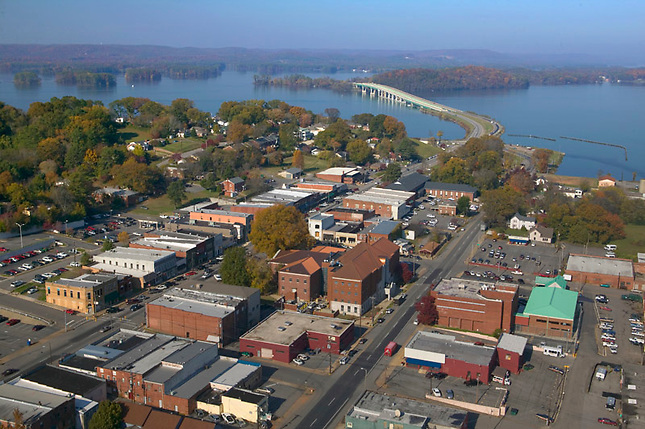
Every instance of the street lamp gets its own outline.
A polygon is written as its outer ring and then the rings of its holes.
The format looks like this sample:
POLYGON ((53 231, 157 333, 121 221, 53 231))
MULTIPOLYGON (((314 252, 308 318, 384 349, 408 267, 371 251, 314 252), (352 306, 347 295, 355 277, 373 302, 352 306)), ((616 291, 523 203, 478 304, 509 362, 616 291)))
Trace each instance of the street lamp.
POLYGON ((68 235, 68 220, 65 220, 65 235, 68 235))
POLYGON ((22 227, 27 224, 22 224, 16 223, 17 226, 19 226, 20 234, 21 248, 23 248, 24 247, 23 242, 22 231, 22 227))
POLYGON ((367 391, 366 384, 366 382, 368 371, 366 368, 362 368, 362 367, 359 369, 365 372, 364 381, 364 390, 367 391))

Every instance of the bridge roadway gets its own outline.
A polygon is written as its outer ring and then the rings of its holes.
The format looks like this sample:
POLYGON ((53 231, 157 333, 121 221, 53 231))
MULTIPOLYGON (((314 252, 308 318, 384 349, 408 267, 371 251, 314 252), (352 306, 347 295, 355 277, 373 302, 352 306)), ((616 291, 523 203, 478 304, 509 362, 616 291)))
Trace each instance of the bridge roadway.
POLYGON ((500 136, 503 132, 503 127, 497 122, 476 114, 466 112, 425 99, 395 88, 386 85, 370 83, 354 83, 355 87, 370 95, 390 100, 394 102, 404 103, 410 107, 424 109, 455 116, 460 120, 469 124, 470 128, 469 134, 465 136, 464 140, 474 137, 480 137, 485 135, 487 126, 493 129, 488 135, 500 136))
MULTIPOLYGON (((324 388, 324 393, 301 410, 302 414, 289 423, 286 427, 320 429, 336 427, 342 420, 347 412, 362 393, 367 383, 368 373, 370 382, 380 374, 384 348, 391 341, 404 340, 397 338, 406 325, 411 326, 415 313, 414 304, 423 295, 427 293, 431 284, 435 284, 442 278, 456 275, 455 268, 460 262, 467 258, 472 246, 481 233, 479 217, 475 217, 468 225, 465 232, 460 232, 435 261, 420 261, 426 271, 408 292, 408 297, 395 313, 396 318, 387 318, 385 323, 376 325, 365 335, 369 340, 364 351, 359 354, 346 365, 339 368, 324 388), (374 369, 374 374, 370 373, 374 369)), ((409 335, 408 328, 400 337, 409 335)))

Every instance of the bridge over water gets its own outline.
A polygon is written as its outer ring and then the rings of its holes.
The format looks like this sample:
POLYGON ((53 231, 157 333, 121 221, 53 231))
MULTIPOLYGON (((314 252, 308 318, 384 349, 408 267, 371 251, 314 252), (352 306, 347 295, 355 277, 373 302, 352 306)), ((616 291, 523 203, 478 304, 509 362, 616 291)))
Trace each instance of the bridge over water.
POLYGON ((375 97, 382 98, 394 102, 404 104, 409 107, 428 110, 432 113, 442 114, 446 115, 446 119, 454 118, 462 127, 466 122, 470 127, 470 132, 466 135, 465 139, 473 137, 480 137, 484 135, 493 135, 498 136, 504 133, 504 129, 498 122, 474 113, 464 111, 437 103, 392 87, 386 85, 371 83, 364 83, 356 82, 353 86, 363 92, 361 93, 375 97))

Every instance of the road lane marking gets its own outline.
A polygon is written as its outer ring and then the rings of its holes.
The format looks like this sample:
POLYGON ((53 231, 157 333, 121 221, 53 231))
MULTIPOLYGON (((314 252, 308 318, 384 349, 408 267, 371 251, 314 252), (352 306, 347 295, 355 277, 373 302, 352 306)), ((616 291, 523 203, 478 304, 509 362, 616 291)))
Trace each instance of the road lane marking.
POLYGON ((316 421, 317 421, 317 417, 316 420, 315 418, 310 426, 311 427, 313 427, 316 421))
POLYGON ((328 404, 328 406, 332 406, 331 405, 335 400, 337 398, 333 398, 328 404))

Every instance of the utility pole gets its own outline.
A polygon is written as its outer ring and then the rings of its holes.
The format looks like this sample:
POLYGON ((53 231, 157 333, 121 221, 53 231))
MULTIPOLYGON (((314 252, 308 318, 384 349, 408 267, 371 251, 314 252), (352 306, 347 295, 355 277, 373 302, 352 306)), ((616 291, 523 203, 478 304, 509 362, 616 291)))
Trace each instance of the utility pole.
POLYGON ((20 233, 20 237, 21 247, 22 248, 24 247, 23 243, 22 228, 22 227, 27 224, 22 224, 16 223, 17 226, 19 226, 20 233))
POLYGON ((327 344, 329 359, 329 373, 331 376, 332 371, 332 367, 331 348, 331 336, 328 336, 328 344, 327 344))
POLYGON ((366 368, 361 368, 359 369, 365 372, 364 381, 364 390, 367 391, 366 383, 367 381, 367 376, 368 372, 366 368))

